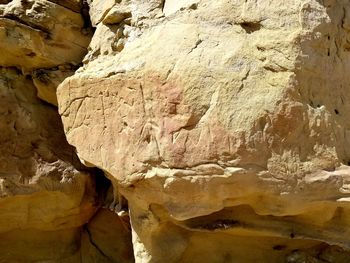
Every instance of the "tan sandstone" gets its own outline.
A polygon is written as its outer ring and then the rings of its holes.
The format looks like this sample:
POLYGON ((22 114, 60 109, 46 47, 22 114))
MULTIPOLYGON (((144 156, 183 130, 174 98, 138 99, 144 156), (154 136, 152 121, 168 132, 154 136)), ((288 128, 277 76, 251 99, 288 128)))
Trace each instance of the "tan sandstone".
POLYGON ((90 14, 96 27, 83 67, 61 84, 58 90, 58 103, 68 141, 76 147, 79 157, 86 163, 103 169, 112 181, 115 193, 116 211, 122 213, 122 206, 117 202, 122 195, 128 200, 136 262, 349 262, 349 207, 350 189, 348 104, 349 71, 350 11, 348 0, 298 0, 286 1, 270 0, 224 1, 129 0, 116 3, 93 1, 90 14))
POLYGON ((91 31, 80 12, 82 5, 81 0, 70 1, 22 0, 14 0, 0 3, 0 48, 1 52, 0 61, 0 65, 4 67, 16 67, 20 69, 26 74, 33 74, 40 98, 57 106, 56 90, 57 86, 67 77, 73 74, 75 70, 81 62, 91 38, 91 31), (37 69, 43 69, 43 71, 55 71, 55 76, 50 76, 50 80, 42 74, 40 79, 37 69))
POLYGON ((41 101, 43 100, 57 106, 56 88, 66 78, 72 75, 81 62, 91 37, 91 30, 83 18, 84 4, 80 1, 15 1, 0 1, 0 180, 0 262, 73 262, 132 262, 131 236, 126 223, 122 223, 117 215, 100 208, 104 201, 103 195, 108 183, 98 170, 89 170, 80 163, 74 148, 67 143, 57 108, 41 101), (112 238, 115 242, 106 248, 106 242, 112 238), (99 261, 90 261, 96 257, 99 261))
POLYGON ((96 210, 97 196, 92 176, 79 170, 81 166, 74 154, 74 149, 66 143, 59 118, 55 110, 42 104, 36 96, 35 88, 30 79, 26 79, 15 70, 1 69, 0 80, 0 100, 1 106, 0 121, 1 125, 0 150, 0 238, 8 241, 0 246, 1 260, 36 260, 53 259, 67 255, 73 254, 79 250, 79 245, 71 246, 79 236, 79 227, 86 223, 96 210), (22 257, 29 250, 33 250, 32 256, 22 257), (46 243, 47 249, 41 246, 46 243), (59 242, 60 246, 52 245, 59 242))

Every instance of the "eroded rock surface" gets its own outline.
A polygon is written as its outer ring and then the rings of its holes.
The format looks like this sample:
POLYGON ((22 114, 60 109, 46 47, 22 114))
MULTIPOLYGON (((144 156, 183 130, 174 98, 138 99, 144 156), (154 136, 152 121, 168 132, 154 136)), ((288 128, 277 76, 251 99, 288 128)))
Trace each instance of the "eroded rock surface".
POLYGON ((79 0, 71 1, 0 1, 0 182, 0 262, 102 262, 94 259, 105 259, 103 262, 133 262, 130 231, 125 231, 115 213, 108 214, 99 208, 103 203, 104 189, 108 189, 109 184, 97 169, 88 169, 81 164, 73 147, 68 144, 64 134, 61 120, 56 107, 51 105, 57 105, 56 88, 65 78, 74 74, 87 50, 87 46, 91 38, 91 30, 86 14, 86 4, 79 0), (103 249, 87 252, 86 247, 94 247, 93 239, 85 238, 89 229, 103 249), (117 250, 110 253, 109 249, 114 249, 115 245, 105 248, 106 240, 113 237, 117 250), (99 229, 94 222, 101 224, 99 229), (106 229, 112 230, 110 234, 106 229))
POLYGON ((38 92, 40 98, 52 104, 57 105, 56 92, 57 85, 63 81, 68 76, 72 75, 81 62, 92 35, 88 17, 84 16, 84 6, 82 1, 78 0, 71 1, 19 0, 0 2, 0 46, 1 52, 0 61, 0 65, 4 67, 15 67, 21 70, 26 75, 30 74, 33 75, 38 92), (38 74, 47 71, 54 71, 56 76, 49 76, 50 80, 42 74, 38 74))
MULTIPOLYGON (((350 5, 346 0, 240 1, 184 1, 168 0, 126 1, 92 1, 90 15, 96 30, 91 42, 82 68, 60 85, 58 92, 58 103, 68 141, 76 147, 79 157, 87 164, 103 169, 112 181, 116 196, 124 196, 129 204, 136 262, 345 262, 349 259, 349 185, 350 179, 349 158, 349 76, 349 29, 350 5)), ((119 212, 122 206, 116 205, 119 212)))
POLYGON ((1 43, 0 47, 3 52, 0 62, 1 66, 17 66, 25 71, 29 71, 35 68, 48 68, 67 63, 79 64, 86 51, 86 47, 90 41, 90 37, 86 28, 84 31, 84 21, 81 14, 57 4, 46 0, 28 0, 24 1, 18 0, 14 0, 6 5, 1 5, 0 7, 1 43))
POLYGON ((59 117, 55 109, 42 104, 36 96, 35 88, 31 80, 23 76, 15 70, 1 69, 0 80, 0 96, 1 110, 0 114, 1 132, 0 143, 1 147, 0 154, 0 236, 8 242, 0 246, 1 260, 32 260, 57 259, 66 257, 79 251, 79 243, 74 242, 79 238, 79 228, 89 220, 96 210, 97 197, 92 175, 85 172, 79 171, 81 165, 74 153, 74 149, 66 143, 59 117), (28 257, 23 256, 28 250, 35 250, 28 257), (46 243, 47 249, 43 247, 40 253, 40 246, 46 243), (61 246, 55 246, 58 241, 61 246))
POLYGON ((112 211, 108 209, 103 208, 95 215, 85 227, 84 233, 82 237, 82 242, 81 253, 84 259, 83 262, 89 263, 102 262, 121 262, 125 263, 134 262, 133 251, 131 240, 131 231, 129 222, 125 222, 112 211))

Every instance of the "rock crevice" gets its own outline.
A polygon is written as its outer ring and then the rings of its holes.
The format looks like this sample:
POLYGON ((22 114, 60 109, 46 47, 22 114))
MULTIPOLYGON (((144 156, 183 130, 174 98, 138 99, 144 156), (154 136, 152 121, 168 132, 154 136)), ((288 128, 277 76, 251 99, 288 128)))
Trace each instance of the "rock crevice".
POLYGON ((350 6, 347 0, 240 1, 170 0, 90 0, 86 1, 0 0, 0 101, 2 106, 0 110, 0 235, 10 243, 0 247, 5 261, 94 262, 243 262, 335 262, 350 261, 349 240, 350 190, 348 106, 350 30, 350 6), (29 257, 24 256, 30 249, 36 251, 29 257))

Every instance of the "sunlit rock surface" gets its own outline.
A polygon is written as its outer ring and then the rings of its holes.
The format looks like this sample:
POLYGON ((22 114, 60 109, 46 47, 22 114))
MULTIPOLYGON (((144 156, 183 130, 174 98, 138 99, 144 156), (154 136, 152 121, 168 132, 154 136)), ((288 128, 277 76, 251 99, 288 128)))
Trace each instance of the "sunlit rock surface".
POLYGON ((350 139, 349 135, 350 3, 345 0, 295 0, 289 1, 267 0, 217 0, 119 0, 63 0, 0 0, 0 241, 0 262, 191 262, 232 262, 236 263, 263 262, 289 263, 324 262, 350 262, 349 244, 350 228, 350 139))
POLYGON ((0 1, 0 172, 0 262, 132 262, 131 234, 127 222, 123 228, 118 216, 110 211, 107 217, 101 208, 109 183, 105 180, 101 171, 84 167, 80 162, 73 147, 68 144, 65 137, 60 116, 53 105, 57 105, 56 88, 65 78, 74 74, 87 50, 91 37, 91 32, 86 5, 81 1, 0 1), (112 238, 114 243, 106 248, 106 241, 112 238), (101 260, 90 261, 96 258, 101 260), (87 251, 90 246, 94 248, 87 251))
POLYGON ((58 90, 58 103, 68 141, 76 147, 79 157, 86 163, 103 169, 112 181, 115 189, 115 199, 123 195, 128 201, 133 232, 134 251, 137 262, 323 262, 345 262, 349 259, 349 200, 350 195, 349 142, 349 71, 350 6, 347 1, 294 0, 290 1, 121 1, 115 4, 94 0, 90 12, 96 30, 83 65, 72 77, 65 80, 58 90))

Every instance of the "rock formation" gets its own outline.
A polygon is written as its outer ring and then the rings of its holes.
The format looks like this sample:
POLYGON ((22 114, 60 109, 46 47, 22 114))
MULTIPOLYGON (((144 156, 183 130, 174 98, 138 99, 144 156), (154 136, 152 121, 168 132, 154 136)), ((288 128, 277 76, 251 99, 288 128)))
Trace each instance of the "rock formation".
POLYGON ((14 248, 15 254, 9 254, 7 260, 23 260, 28 250, 41 251, 26 260, 36 261, 45 260, 75 262, 131 262, 131 249, 136 262, 219 262, 286 262, 290 263, 323 262, 350 262, 350 170, 349 79, 347 72, 350 68, 350 3, 346 0, 294 0, 290 1, 266 0, 106 0, 74 1, 0 1, 0 48, 6 52, 0 56, 3 102, 1 127, 5 135, 1 142, 0 170, 2 202, 6 212, 0 213, 0 234, 10 243, 0 246, 4 254, 14 248), (36 88, 38 98, 58 107, 69 146, 65 141, 56 108, 40 102, 34 92, 36 88), (42 244, 53 244, 59 240, 60 245, 41 250, 42 244), (22 245, 29 241, 33 247, 22 245), (46 231, 54 233, 49 238, 46 231))
POLYGON ((1 2, 0 9, 0 106, 0 239, 0 262, 132 262, 132 255, 130 231, 124 227, 117 215, 111 217, 101 206, 103 202, 103 191, 107 191, 108 184, 98 172, 82 166, 75 153, 75 149, 67 143, 57 108, 39 100, 38 97, 54 105, 57 104, 56 93, 57 85, 68 76, 72 75, 81 62, 91 37, 91 29, 86 27, 80 11, 81 7, 79 1, 56 4, 48 1, 14 1, 1 2), (106 249, 105 239, 114 238, 114 244, 109 244, 106 249), (114 225, 108 228, 114 231, 107 233, 105 229, 107 222, 114 225), (109 253, 117 245, 117 249, 109 253))
POLYGON ((180 1, 123 1, 114 5, 95 0, 90 11, 96 30, 82 68, 72 77, 65 80, 58 90, 59 107, 68 141, 75 146, 81 159, 104 170, 113 183, 116 194, 125 196, 129 204, 136 262, 294 262, 310 256, 315 261, 324 260, 337 249, 348 249, 348 228, 347 224, 349 189, 347 106, 347 49, 349 5, 346 1, 180 1))

